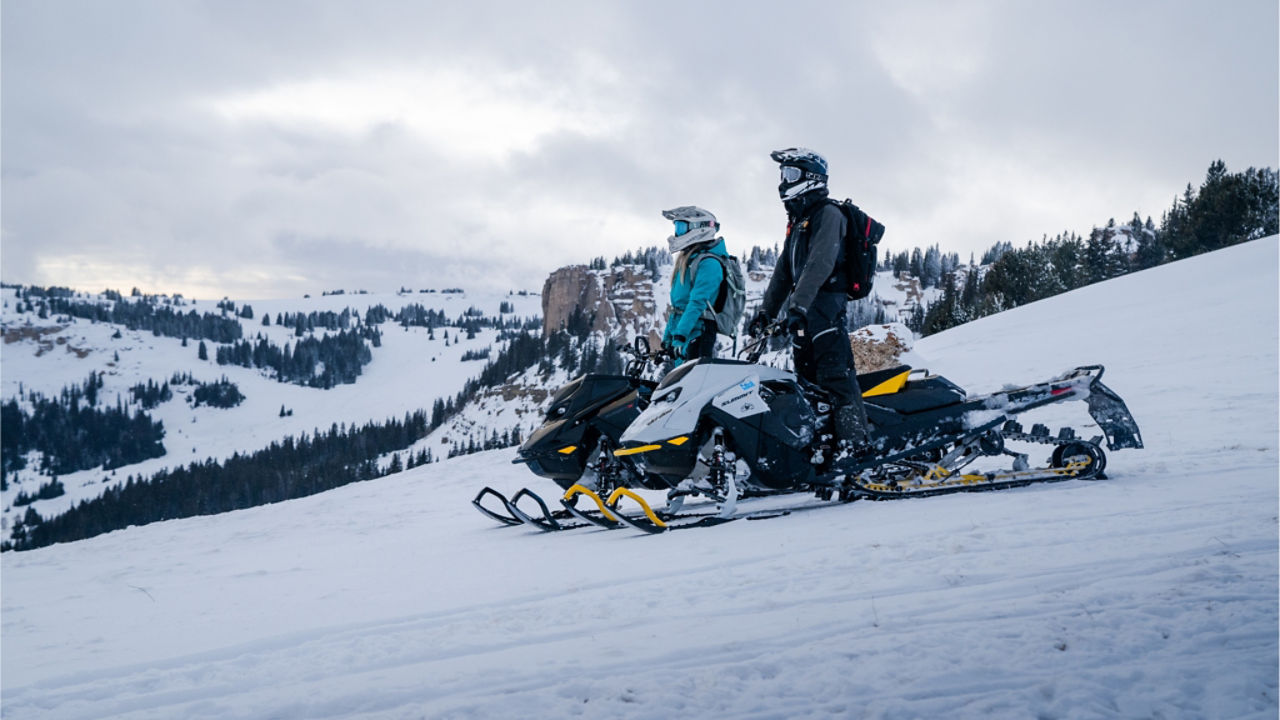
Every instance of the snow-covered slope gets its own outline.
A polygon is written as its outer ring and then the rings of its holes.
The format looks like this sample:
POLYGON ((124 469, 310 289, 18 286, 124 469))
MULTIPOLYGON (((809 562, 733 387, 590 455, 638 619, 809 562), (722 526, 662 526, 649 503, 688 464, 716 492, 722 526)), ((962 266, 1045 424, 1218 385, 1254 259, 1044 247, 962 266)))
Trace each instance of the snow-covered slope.
POLYGON ((1061 295, 928 338, 913 349, 932 367, 975 391, 1040 380, 1077 364, 1099 363, 1142 427, 1147 449, 1111 454, 1107 480, 887 503, 857 503, 799 515, 660 536, 585 530, 549 535, 496 527, 468 506, 478 487, 554 489, 497 452, 459 458, 288 503, 134 528, 71 544, 3 555, 3 711, 5 718, 550 718, 783 717, 1218 718, 1277 716, 1277 263, 1274 237, 1061 295))
MULTIPOLYGON (((197 340, 184 347, 181 340, 77 318, 38 318, 34 312, 18 312, 14 288, 2 291, 4 330, 2 396, 7 401, 25 391, 56 397, 64 387, 82 384, 91 371, 101 373, 104 383, 100 395, 111 406, 118 396, 128 403, 130 386, 151 381, 161 384, 177 373, 189 373, 197 380, 211 383, 226 375, 246 397, 243 403, 233 408, 192 407, 183 400, 190 386, 174 387, 175 398, 148 412, 165 426, 166 455, 109 472, 98 468, 60 476, 67 494, 31 504, 45 518, 61 513, 78 501, 99 496, 106 487, 124 483, 128 476, 148 477, 161 470, 262 449, 274 441, 327 429, 333 424, 355 425, 383 421, 430 408, 436 399, 452 397, 485 366, 483 361, 461 361, 465 352, 500 347, 495 329, 483 329, 470 341, 458 328, 437 329, 433 334, 422 327, 405 328, 392 321, 380 324, 382 343, 356 383, 324 390, 276 381, 261 369, 216 364, 213 358, 217 344, 209 341, 209 360, 197 359, 197 340), (281 418, 281 407, 292 413, 281 418)), ((540 317, 540 298, 536 295, 463 292, 459 293, 347 294, 288 300, 247 301, 256 314, 253 320, 240 320, 244 338, 250 341, 260 334, 281 347, 295 339, 292 328, 262 324, 261 317, 292 313, 339 312, 349 308, 363 317, 369 308, 381 305, 393 313, 408 305, 421 305, 455 320, 473 307, 490 317, 498 317, 505 302, 513 311, 506 318, 540 317)), ((36 474, 34 462, 13 478, 3 494, 6 528, 11 522, 13 498, 21 491, 31 496, 48 477, 36 474)), ((219 313, 213 302, 203 301, 178 308, 180 312, 219 313)))

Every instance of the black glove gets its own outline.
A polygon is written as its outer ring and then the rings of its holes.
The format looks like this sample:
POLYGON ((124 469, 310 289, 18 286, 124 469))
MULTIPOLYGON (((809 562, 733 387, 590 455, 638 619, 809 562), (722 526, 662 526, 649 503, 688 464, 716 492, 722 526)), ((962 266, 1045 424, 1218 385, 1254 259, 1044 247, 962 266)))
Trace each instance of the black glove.
POLYGON ((679 335, 672 336, 670 351, 673 358, 685 360, 687 354, 689 341, 683 336, 679 335))
POLYGON ((803 337, 807 326, 807 320, 805 312, 802 309, 793 307, 788 312, 785 324, 787 332, 796 337, 803 337))
POLYGON ((763 335, 768 324, 768 317, 763 310, 758 310, 749 322, 747 328, 747 333, 750 337, 755 338, 763 335))

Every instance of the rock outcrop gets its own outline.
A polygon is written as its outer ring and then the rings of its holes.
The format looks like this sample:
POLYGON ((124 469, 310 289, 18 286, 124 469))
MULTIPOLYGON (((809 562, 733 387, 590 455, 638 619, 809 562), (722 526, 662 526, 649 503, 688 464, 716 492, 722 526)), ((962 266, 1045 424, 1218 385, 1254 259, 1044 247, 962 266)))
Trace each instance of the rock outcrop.
POLYGON ((658 316, 654 295, 654 283, 642 266, 621 265, 605 270, 593 270, 583 264, 556 269, 545 281, 542 293, 543 326, 544 336, 567 326, 575 312, 580 312, 592 331, 618 336, 633 336, 637 334, 649 334, 655 326, 661 329, 661 320, 658 316))
POLYGON ((902 355, 911 349, 913 342, 913 335, 907 327, 898 323, 874 325, 861 328, 850 335, 850 341, 855 361, 855 366, 860 374, 891 368, 900 365, 902 355))

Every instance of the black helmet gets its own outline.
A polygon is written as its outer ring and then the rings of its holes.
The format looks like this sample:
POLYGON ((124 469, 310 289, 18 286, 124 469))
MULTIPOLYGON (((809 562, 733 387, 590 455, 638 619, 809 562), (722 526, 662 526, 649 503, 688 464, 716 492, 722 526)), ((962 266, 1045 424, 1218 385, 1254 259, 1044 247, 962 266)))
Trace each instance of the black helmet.
POLYGON ((779 186, 779 194, 782 200, 786 201, 813 190, 826 187, 828 166, 826 160, 816 152, 805 148, 787 148, 771 152, 771 158, 781 166, 781 182, 779 186))

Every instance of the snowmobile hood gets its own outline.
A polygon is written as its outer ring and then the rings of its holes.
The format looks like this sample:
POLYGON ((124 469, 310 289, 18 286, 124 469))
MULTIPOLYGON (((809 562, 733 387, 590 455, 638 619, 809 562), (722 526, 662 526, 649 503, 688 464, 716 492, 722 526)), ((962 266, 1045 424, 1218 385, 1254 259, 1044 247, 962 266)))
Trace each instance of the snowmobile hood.
POLYGON ((576 418, 584 413, 593 411, 643 384, 644 383, 626 376, 594 374, 587 374, 574 379, 559 389, 549 402, 545 417, 547 422, 567 418, 576 418))
POLYGON ((540 452, 552 452, 561 448, 553 446, 554 441, 564 426, 566 421, 562 419, 557 421, 550 421, 537 428, 522 444, 518 451, 518 456, 522 459, 526 459, 540 452))
POLYGON ((760 383, 774 380, 791 381, 795 378, 791 373, 771 367, 732 360, 704 359, 685 365, 668 375, 654 392, 650 405, 638 416, 621 436, 620 441, 624 446, 651 444, 685 436, 695 431, 703 409, 712 405, 725 409, 732 407, 735 414, 746 415, 767 411, 767 405, 759 398, 760 383))

